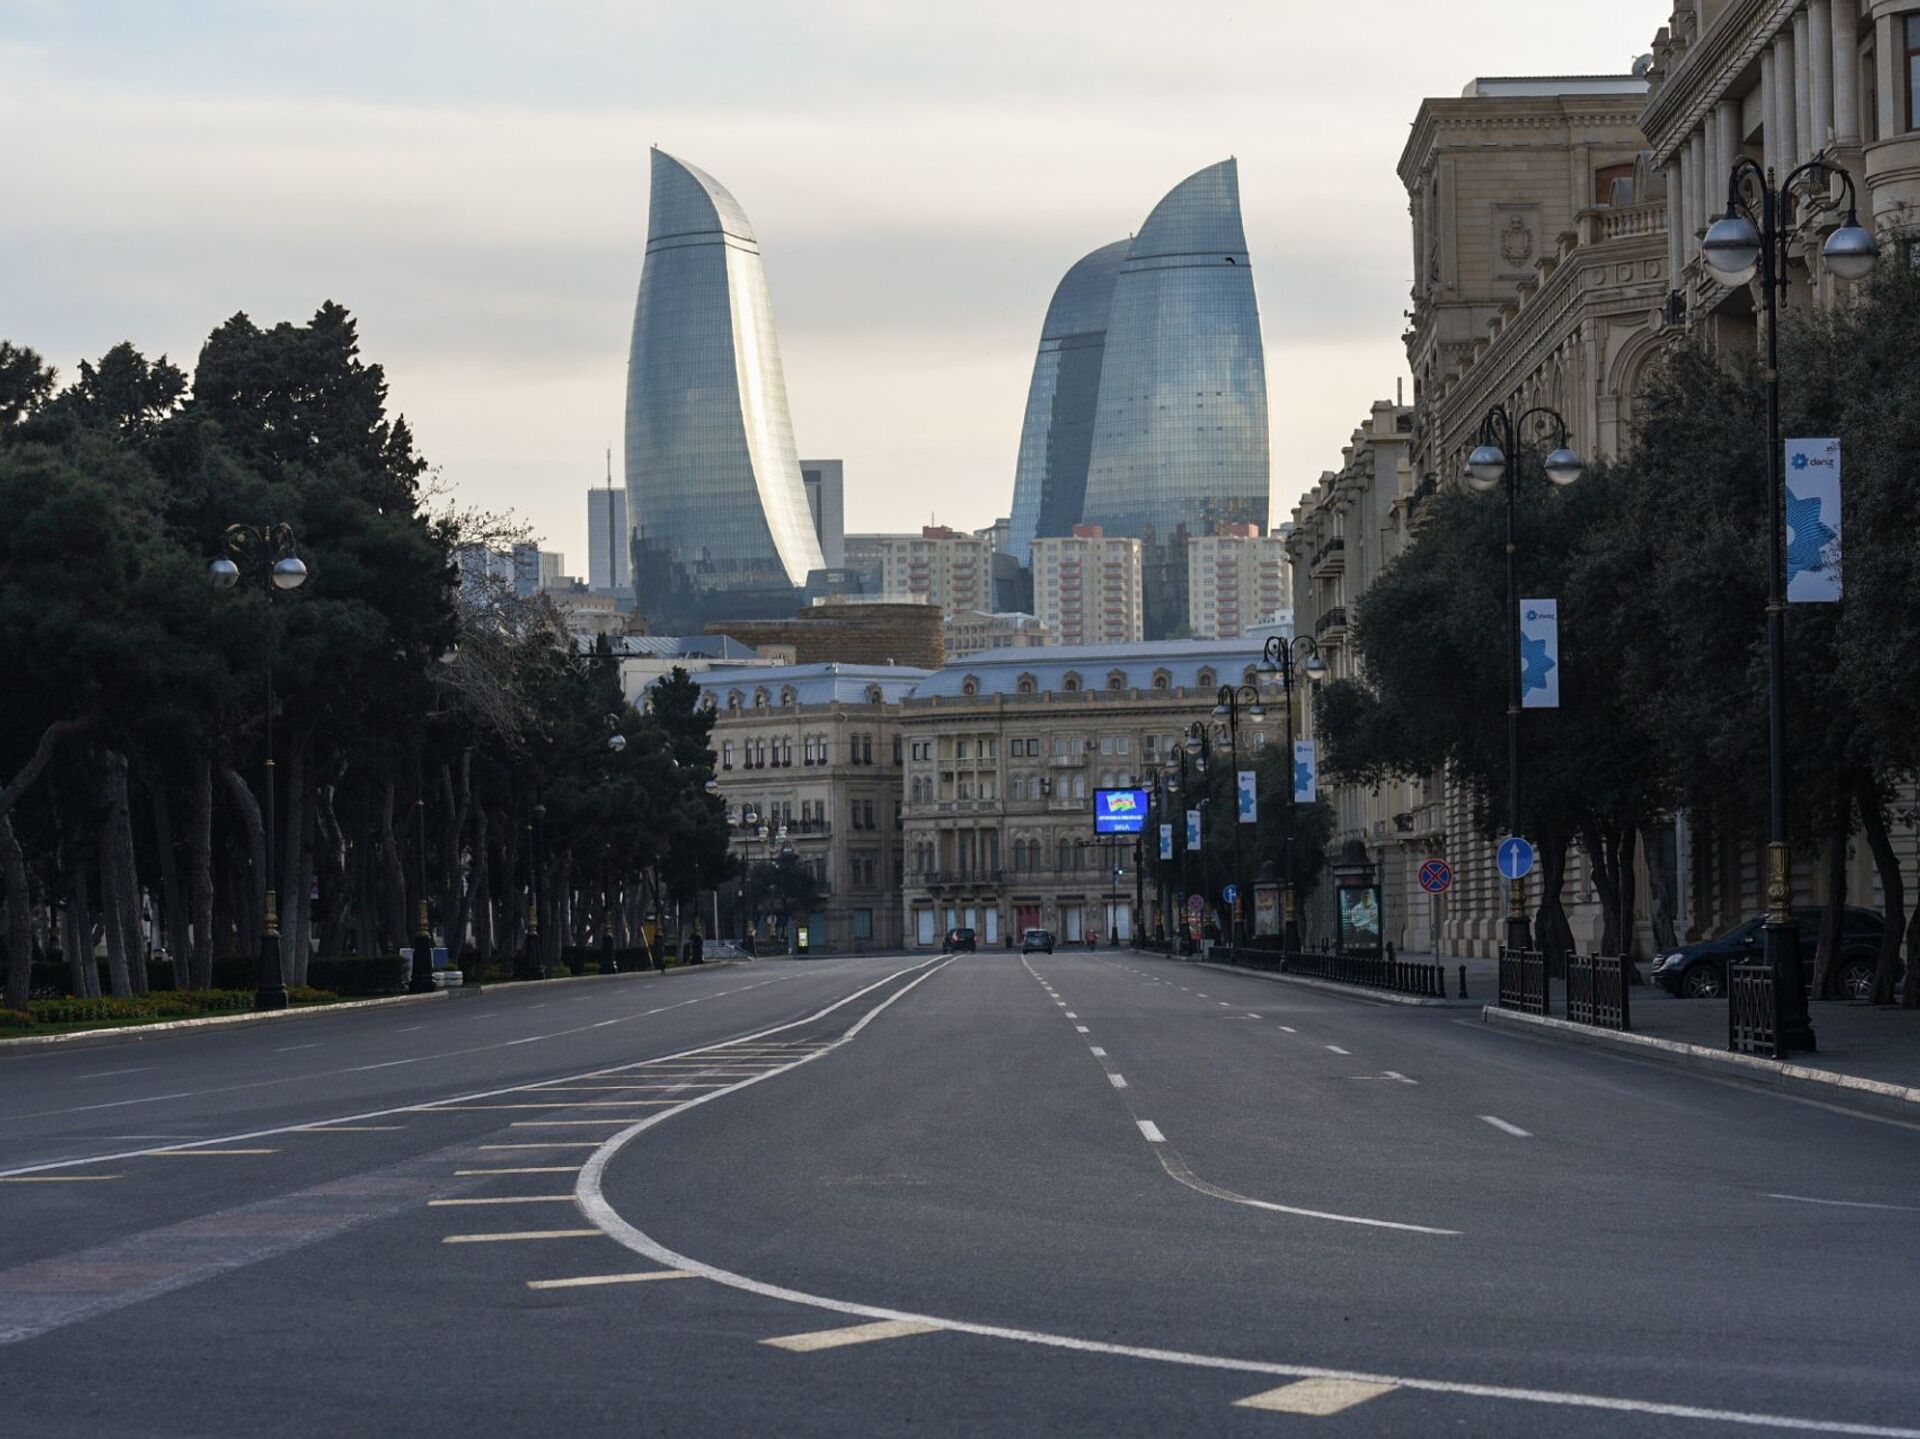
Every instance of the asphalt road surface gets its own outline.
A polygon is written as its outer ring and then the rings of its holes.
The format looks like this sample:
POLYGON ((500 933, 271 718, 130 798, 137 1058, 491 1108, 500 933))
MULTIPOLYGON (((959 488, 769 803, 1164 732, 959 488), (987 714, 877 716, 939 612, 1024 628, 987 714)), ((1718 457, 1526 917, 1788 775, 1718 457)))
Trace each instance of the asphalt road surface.
POLYGON ((1789 1432, 1920 1437, 1920 1124, 1487 1029, 1468 1011, 1396 1007, 1130 953, 990 954, 745 963, 681 974, 510 987, 437 1001, 0 1060, 0 1433, 10 1435, 1313 1435, 1723 1435, 1789 1432))

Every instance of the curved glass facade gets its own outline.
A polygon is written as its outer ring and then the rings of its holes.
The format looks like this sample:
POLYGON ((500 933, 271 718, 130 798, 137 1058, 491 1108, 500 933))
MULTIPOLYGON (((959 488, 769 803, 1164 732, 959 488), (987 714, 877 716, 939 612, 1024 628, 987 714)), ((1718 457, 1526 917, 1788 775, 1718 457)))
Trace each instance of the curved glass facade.
POLYGON ((1122 240, 1090 253, 1072 266, 1057 286, 1045 317, 1023 423, 1011 513, 1009 549, 1024 564, 1029 563, 1034 537, 1067 535, 1081 519, 1113 290, 1131 242, 1122 240))
POLYGON ((655 148, 652 160, 648 239, 632 330, 625 425, 625 468, 633 528, 634 582, 642 613, 676 624, 755 614, 786 615, 810 572, 824 567, 800 472, 764 270, 751 224, 728 190, 699 170, 655 148))
POLYGON ((1197 172, 1166 195, 1131 242, 1112 294, 1082 512, 1082 521, 1146 541, 1145 621, 1149 637, 1163 637, 1185 621, 1186 538, 1232 522, 1267 526, 1270 476, 1267 395, 1258 311, 1239 205, 1236 162, 1230 159, 1197 172))

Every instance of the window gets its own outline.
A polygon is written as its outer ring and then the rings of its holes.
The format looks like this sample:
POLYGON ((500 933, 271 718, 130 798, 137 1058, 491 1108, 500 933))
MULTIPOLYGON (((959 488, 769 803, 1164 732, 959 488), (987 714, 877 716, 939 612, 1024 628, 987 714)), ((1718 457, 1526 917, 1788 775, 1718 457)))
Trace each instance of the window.
POLYGON ((979 683, 975 676, 969 675, 963 680, 961 688, 963 696, 972 697, 978 695, 979 683))
POLYGON ((1069 693, 1079 692, 1081 688, 1081 679, 1077 673, 1069 673, 1063 680, 1062 685, 1063 691, 1069 693))
POLYGON ((862 737, 862 751, 861 762, 869 765, 873 763, 873 747, 872 738, 870 734, 862 737))
POLYGON ((780 698, 780 702, 783 706, 795 703, 796 692, 791 685, 782 687, 780 698))
POLYGON ((873 939, 873 911, 869 909, 855 909, 852 913, 852 938, 857 941, 873 939))
POLYGON ((1909 131, 1920 130, 1920 11, 1897 18, 1903 32, 1901 36, 1902 71, 1906 91, 1905 128, 1909 131))
POLYGON ((1122 691, 1126 688, 1126 678, 1124 672, 1116 670, 1110 672, 1107 678, 1106 686, 1109 691, 1117 692, 1122 691))
POLYGON ((1110 756, 1115 753, 1113 736, 1102 736, 1100 740, 1100 754, 1110 756))
POLYGON ((1024 695, 1030 695, 1036 692, 1037 684, 1032 674, 1022 674, 1017 681, 1017 693, 1024 695))
POLYGON ((878 684, 867 687, 866 696, 868 703, 876 705, 882 704, 884 700, 882 689, 878 684))
POLYGON ((1120 756, 1126 756, 1129 752, 1129 738, 1126 736, 1121 736, 1116 739, 1115 746, 1115 753, 1120 756))
POLYGON ((743 695, 740 690, 729 691, 727 699, 727 708, 731 711, 737 711, 742 707, 743 695))
POLYGON ((969 742, 964 738, 960 738, 956 744, 956 758, 961 759, 966 759, 969 754, 969 742))
POLYGON ((729 740, 722 743, 722 769, 727 770, 734 769, 734 743, 729 740))
POLYGON ((1634 167, 1631 161, 1597 168, 1594 173, 1593 205, 1608 206, 1614 204, 1614 186, 1616 181, 1627 181, 1628 189, 1622 203, 1633 204, 1631 185, 1634 167))
POLYGON ((1216 685, 1216 674, 1211 668, 1202 668, 1198 673, 1196 682, 1198 687, 1202 689, 1213 689, 1216 685))
POLYGON ((1152 683, 1155 689, 1164 691, 1171 687, 1171 673, 1163 669, 1155 672, 1152 683))
POLYGON ((902 763, 902 741, 896 734, 892 741, 892 762, 897 767, 902 763))
POLYGON ((767 706, 769 697, 768 692, 765 688, 757 688, 754 693, 753 702, 755 708, 763 708, 767 706))

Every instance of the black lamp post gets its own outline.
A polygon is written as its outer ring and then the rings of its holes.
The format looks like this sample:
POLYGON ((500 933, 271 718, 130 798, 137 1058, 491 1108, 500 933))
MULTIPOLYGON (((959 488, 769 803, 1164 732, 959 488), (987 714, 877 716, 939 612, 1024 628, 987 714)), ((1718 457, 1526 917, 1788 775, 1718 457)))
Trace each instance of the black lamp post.
MULTIPOLYGON (((230 525, 224 532, 223 543, 227 553, 209 563, 209 577, 217 588, 231 589, 244 575, 257 575, 270 602, 277 592, 297 590, 309 577, 305 564, 297 557, 294 533, 289 525, 282 523, 269 526, 230 525)), ((262 935, 254 1009, 262 1011, 284 1009, 289 1005, 282 964, 274 859, 278 844, 275 767, 273 737, 274 696, 271 640, 263 647, 265 666, 265 891, 262 935)))
POLYGON ((1278 679, 1282 689, 1286 720, 1286 751, 1288 816, 1284 870, 1285 906, 1282 948, 1293 953, 1301 948, 1296 855, 1297 845, 1297 784, 1294 778, 1295 748, 1294 695, 1296 673, 1303 674, 1312 685, 1325 678, 1328 669, 1318 654, 1317 644, 1312 636, 1302 635, 1289 639, 1276 635, 1269 637, 1263 648, 1263 672, 1278 679))
POLYGON ((537 979, 543 977, 545 969, 542 947, 544 942, 540 933, 539 922, 543 907, 544 874, 541 862, 544 857, 544 820, 547 812, 544 804, 536 803, 532 810, 531 842, 529 855, 532 902, 529 948, 529 977, 537 979))
MULTIPOLYGON (((1520 837, 1520 716, 1522 704, 1522 661, 1518 622, 1517 553, 1517 501, 1521 467, 1518 462, 1517 437, 1523 435, 1529 422, 1537 419, 1553 426, 1556 446, 1541 461, 1548 480, 1559 487, 1575 483, 1585 469, 1582 460, 1570 448, 1567 422, 1557 411, 1535 406, 1515 417, 1502 405, 1495 405, 1482 420, 1478 443, 1467 459, 1465 478, 1471 487, 1485 494, 1505 480, 1505 569, 1506 591, 1508 778, 1508 836, 1520 837)), ((1531 949, 1525 879, 1510 880, 1506 947, 1517 951, 1531 949)))
POLYGON ((1872 272, 1879 253, 1873 234, 1858 222, 1854 181, 1845 169, 1821 155, 1789 172, 1776 189, 1772 171, 1742 155, 1730 171, 1727 214, 1710 226, 1701 246, 1703 258, 1724 283, 1743 286, 1758 275, 1762 292, 1766 330, 1767 454, 1769 553, 1767 624, 1768 660, 1769 827, 1768 910, 1763 951, 1773 976, 1781 1017, 1780 1044, 1787 1051, 1813 1051, 1817 1046, 1806 1003, 1804 969, 1793 919, 1786 791, 1786 595, 1782 449, 1779 407, 1778 298, 1788 285, 1791 240, 1800 202, 1826 197, 1835 175, 1844 183, 1846 216, 1821 247, 1825 267, 1841 280, 1858 281, 1872 272))
POLYGON ((418 763, 416 769, 416 799, 415 804, 418 881, 419 887, 409 991, 415 994, 433 992, 432 940, 428 893, 427 837, 426 829, 423 773, 418 763))
POLYGON ((1232 868, 1235 897, 1230 909, 1229 945, 1239 947, 1248 928, 1245 917, 1250 898, 1242 863, 1240 833, 1242 826, 1238 791, 1240 768, 1238 730, 1243 704, 1248 719, 1263 722, 1266 713, 1258 688, 1250 684, 1236 685, 1227 684, 1219 687, 1213 719, 1225 722, 1228 734, 1235 792, 1234 821, 1232 827, 1232 868))

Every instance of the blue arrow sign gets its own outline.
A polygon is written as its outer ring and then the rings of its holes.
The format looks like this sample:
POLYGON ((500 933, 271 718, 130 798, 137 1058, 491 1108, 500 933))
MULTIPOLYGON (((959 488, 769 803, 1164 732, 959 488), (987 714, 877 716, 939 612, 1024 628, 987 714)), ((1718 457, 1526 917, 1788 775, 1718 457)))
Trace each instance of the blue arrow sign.
POLYGON ((1237 886, 1230 883, 1224 887, 1223 896, 1224 902, 1230 905, 1236 903, 1238 894, 1237 886))
POLYGON ((1512 836, 1501 840, 1497 848, 1497 866, 1501 875, 1508 880, 1524 879, 1531 871, 1535 862, 1535 852, 1529 841, 1522 837, 1512 836))

